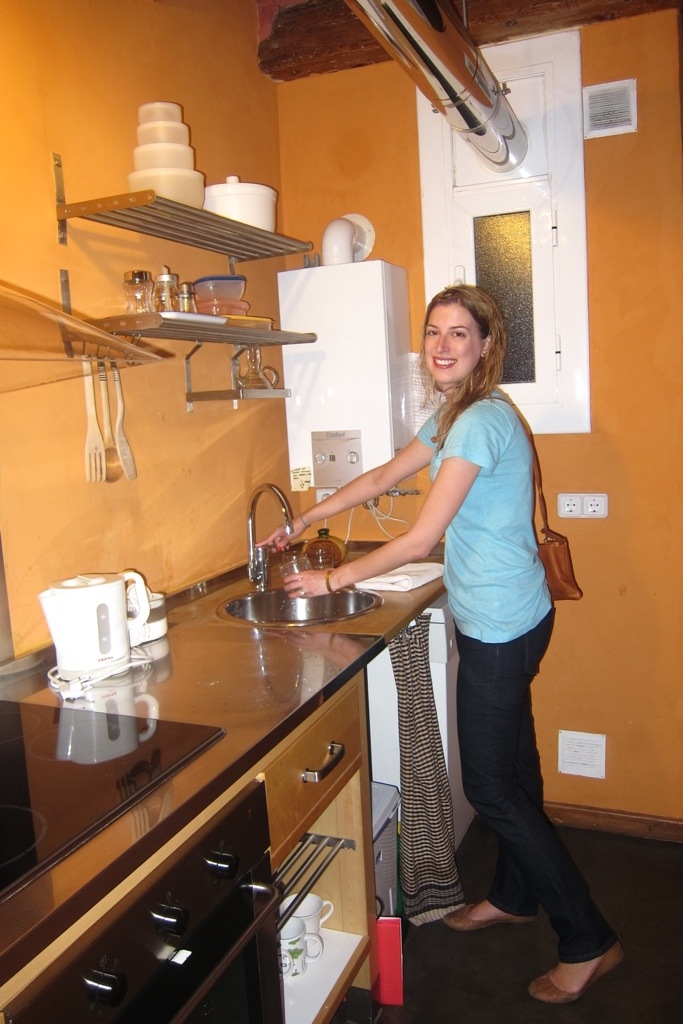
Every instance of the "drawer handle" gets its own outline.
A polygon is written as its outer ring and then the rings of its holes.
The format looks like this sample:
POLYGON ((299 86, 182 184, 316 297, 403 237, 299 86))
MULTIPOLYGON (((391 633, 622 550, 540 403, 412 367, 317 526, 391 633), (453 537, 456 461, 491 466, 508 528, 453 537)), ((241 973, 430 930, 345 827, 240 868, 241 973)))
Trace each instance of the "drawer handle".
POLYGON ((329 775, 341 761, 345 754, 345 745, 341 743, 330 742, 328 749, 330 758, 324 766, 317 770, 306 769, 302 775, 302 781, 306 783, 311 782, 319 782, 329 775))

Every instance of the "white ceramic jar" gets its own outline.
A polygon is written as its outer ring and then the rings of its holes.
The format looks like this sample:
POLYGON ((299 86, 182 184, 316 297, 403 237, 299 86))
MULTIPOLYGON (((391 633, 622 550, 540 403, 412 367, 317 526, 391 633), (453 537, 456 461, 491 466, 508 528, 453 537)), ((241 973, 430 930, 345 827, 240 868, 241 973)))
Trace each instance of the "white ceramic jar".
POLYGON ((238 176, 229 176, 225 183, 207 186, 205 190, 204 209, 221 215, 271 232, 275 230, 277 192, 272 188, 262 184, 241 182, 238 176))

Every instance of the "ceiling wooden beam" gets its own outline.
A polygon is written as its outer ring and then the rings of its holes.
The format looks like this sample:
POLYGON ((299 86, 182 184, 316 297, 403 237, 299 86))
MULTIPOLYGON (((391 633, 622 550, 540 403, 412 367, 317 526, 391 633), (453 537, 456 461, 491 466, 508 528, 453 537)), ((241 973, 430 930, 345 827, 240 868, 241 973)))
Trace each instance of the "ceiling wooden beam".
MULTIPOLYGON (((258 49, 259 66, 266 75, 276 81, 291 81, 315 75, 364 66, 391 59, 343 0, 254 0, 259 11, 262 36, 258 49)), ((572 28, 681 6, 681 0, 526 0, 452 0, 457 10, 466 10, 469 33, 479 46, 521 37, 572 28)))

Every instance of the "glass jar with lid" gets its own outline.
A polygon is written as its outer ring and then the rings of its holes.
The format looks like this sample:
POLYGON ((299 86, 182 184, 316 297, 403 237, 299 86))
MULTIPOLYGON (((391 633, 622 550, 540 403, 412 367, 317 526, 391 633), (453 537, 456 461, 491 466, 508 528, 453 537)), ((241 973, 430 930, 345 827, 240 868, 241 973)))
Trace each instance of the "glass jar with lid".
POLYGON ((186 313, 197 313, 196 307, 194 286, 193 282, 181 282, 178 288, 178 311, 186 313))
POLYGON ((126 302, 126 313, 130 315, 153 312, 153 289, 154 285, 151 273, 145 270, 134 270, 125 272, 123 282, 124 294, 126 302))
POLYGON ((155 278, 153 296, 153 307, 155 312, 165 312, 178 311, 178 275, 170 273, 166 267, 163 272, 155 278))

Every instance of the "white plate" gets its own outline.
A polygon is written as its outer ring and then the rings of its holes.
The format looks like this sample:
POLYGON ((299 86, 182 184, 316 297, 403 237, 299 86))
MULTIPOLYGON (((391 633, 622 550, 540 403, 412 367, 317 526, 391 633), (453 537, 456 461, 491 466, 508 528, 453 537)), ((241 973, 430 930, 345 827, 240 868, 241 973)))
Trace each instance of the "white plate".
POLYGON ((190 324, 213 324, 218 326, 227 324, 226 317, 217 315, 168 311, 162 311, 160 314, 164 320, 184 322, 190 324))

